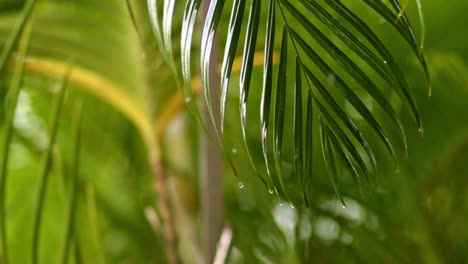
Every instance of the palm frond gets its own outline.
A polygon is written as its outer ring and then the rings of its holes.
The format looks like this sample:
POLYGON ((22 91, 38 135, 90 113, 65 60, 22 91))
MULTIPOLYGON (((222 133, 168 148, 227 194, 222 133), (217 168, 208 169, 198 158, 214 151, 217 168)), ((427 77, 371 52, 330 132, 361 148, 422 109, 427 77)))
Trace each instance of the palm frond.
MULTIPOLYGON (((224 55, 221 64, 221 132, 226 138, 229 134, 224 127, 234 57, 240 44, 244 43, 239 81, 239 101, 240 127, 247 155, 254 171, 269 188, 273 188, 276 181, 287 198, 286 184, 283 176, 281 163, 285 156, 282 152, 283 132, 284 127, 292 127, 295 141, 293 151, 296 178, 301 182, 304 199, 307 204, 308 181, 313 171, 311 166, 314 132, 313 125, 314 113, 322 117, 318 119, 322 132, 322 147, 325 160, 333 176, 335 161, 341 161, 360 186, 361 173, 368 180, 375 175, 377 162, 372 148, 369 144, 369 136, 362 132, 366 126, 370 128, 393 159, 397 170, 399 170, 397 152, 387 129, 382 126, 383 119, 367 105, 357 91, 361 91, 373 101, 398 130, 399 138, 407 153, 406 133, 399 116, 387 93, 389 89, 397 93, 410 109, 420 133, 423 129, 416 101, 409 90, 405 76, 391 51, 373 28, 372 21, 354 11, 352 6, 337 0, 325 0, 321 1, 303 0, 299 1, 281 0, 270 1, 265 7, 260 0, 233 0, 231 10, 225 10, 225 0, 211 1, 201 38, 200 61, 205 100, 212 113, 209 89, 213 89, 208 78, 212 45, 224 46, 224 55), (247 139, 247 116, 255 114, 248 110, 255 104, 260 104, 259 123, 260 128, 259 139, 261 145, 265 173, 261 173, 252 156, 252 147, 247 139), (263 45, 264 53, 263 81, 261 87, 251 84, 254 77, 253 56, 259 45, 263 45), (219 19, 229 11, 230 16, 226 38, 220 45, 214 41, 224 28, 219 19), (296 68, 293 105, 289 106, 287 74, 296 68), (346 103, 350 104, 364 120, 365 126, 356 123, 345 108, 346 103), (279 68, 273 68, 273 57, 276 49, 282 51, 279 68), (297 60, 296 67, 287 62, 289 53, 293 53, 297 60), (249 97, 253 89, 260 91, 261 97, 253 99, 249 97), (284 118, 289 109, 293 109, 293 122, 284 118), (284 31, 281 43, 276 40, 277 31, 284 31), (248 16, 244 17, 245 8, 249 6, 248 16), (277 83, 272 81, 274 74, 278 75, 277 83), (265 41, 260 41, 261 34, 265 34, 265 41), (303 117, 308 121, 303 126, 303 117), (244 32, 242 24, 247 24, 244 32), (273 154, 273 164, 269 161, 273 154), (305 138, 307 147, 303 146, 305 138), (305 78, 301 83, 302 74, 305 78), (272 101, 274 90, 276 94, 272 101), (270 127, 274 133, 269 133, 270 127), (276 180, 271 177, 276 174, 276 180)), ((378 0, 362 0, 363 4, 379 15, 395 29, 401 41, 407 43, 421 64, 431 95, 430 84, 426 62, 422 52, 423 40, 418 42, 408 18, 398 0, 393 0, 388 4, 378 0)), ((186 25, 181 34, 185 51, 182 56, 183 74, 188 94, 192 94, 189 86, 192 70, 190 66, 191 55, 189 46, 193 33, 194 16, 198 14, 196 1, 187 1, 185 17, 186 25)), ((423 27, 421 6, 418 2, 420 21, 423 27)), ((214 116, 211 112, 212 122, 215 123, 214 116)), ((421 29, 422 40, 425 31, 421 29)))

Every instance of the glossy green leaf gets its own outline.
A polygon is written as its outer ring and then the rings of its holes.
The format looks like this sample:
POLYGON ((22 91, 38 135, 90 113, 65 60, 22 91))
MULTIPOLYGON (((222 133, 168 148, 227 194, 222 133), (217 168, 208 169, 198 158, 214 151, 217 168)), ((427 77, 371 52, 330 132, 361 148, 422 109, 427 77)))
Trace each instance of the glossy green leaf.
POLYGON ((154 35, 155 35, 156 41, 158 45, 160 50, 164 50, 164 44, 162 32, 159 20, 158 7, 158 0, 148 0, 147 2, 147 6, 150 19, 154 35))
POLYGON ((425 58, 420 49, 420 46, 417 41, 412 28, 406 15, 404 11, 403 13, 400 6, 398 0, 389 0, 394 9, 401 15, 397 17, 386 5, 385 3, 379 0, 363 0, 388 22, 397 30, 398 30, 413 50, 423 68, 428 86, 428 94, 431 95, 432 91, 430 80, 429 72, 427 66, 425 58))
POLYGON ((230 18, 228 34, 227 36, 224 55, 221 72, 221 100, 220 105, 221 131, 223 134, 224 126, 224 121, 227 102, 227 97, 228 93, 229 83, 231 76, 233 63, 236 55, 236 51, 239 43, 239 38, 242 25, 242 21, 245 9, 245 0, 234 0, 233 6, 230 18))
POLYGON ((310 190, 311 177, 313 176, 313 157, 314 157, 313 153, 313 149, 314 145, 313 142, 314 136, 313 130, 314 118, 313 103, 313 99, 312 90, 308 88, 307 99, 306 125, 305 136, 305 152, 303 161, 304 167, 304 178, 305 176, 304 185, 304 198, 306 206, 309 206, 309 202, 308 193, 310 190))
MULTIPOLYGON (((351 159, 344 150, 336 136, 332 133, 331 132, 328 134, 334 150, 339 156, 345 164, 345 165, 353 178, 353 179, 358 186, 362 197, 363 195, 362 184, 360 176, 357 169, 354 165, 351 159)), ((330 131, 329 127, 326 128, 330 131)))
MULTIPOLYGON (((329 13, 316 2, 314 1, 308 0, 303 2, 304 6, 313 13, 315 17, 321 21, 326 26, 341 40, 367 64, 377 72, 389 85, 393 85, 395 81, 395 75, 387 65, 384 59, 380 58, 372 51, 351 32, 338 20, 329 13)), ((363 35, 368 33, 360 31, 363 35)))
POLYGON ((286 30, 283 26, 282 42, 280 60, 278 68, 278 73, 276 85, 276 93, 274 105, 273 123, 272 127, 273 143, 273 151, 275 163, 275 167, 279 183, 283 192, 288 200, 289 200, 287 192, 285 187, 281 165, 282 154, 283 136, 284 127, 285 123, 286 99, 287 74, 286 72, 288 56, 288 35, 286 30))
MULTIPOLYGON (((343 69, 359 83, 388 115, 398 127, 406 150, 407 148, 407 142, 404 128, 399 118, 396 114, 389 101, 382 93, 372 80, 343 52, 337 47, 297 10, 291 5, 285 4, 294 16, 307 30, 310 34, 334 59, 343 69)), ((395 160, 395 164, 397 164, 396 156, 388 139, 384 135, 382 129, 379 129, 379 124, 371 119, 366 119, 379 130, 378 134, 386 143, 388 148, 395 160)), ((337 75, 331 71, 329 67, 323 67, 328 69, 326 74, 330 74, 337 75)), ((366 116, 372 116, 370 112, 364 110, 364 112, 368 112, 366 116)), ((338 76, 338 83, 344 84, 344 82, 340 81, 338 76)), ((366 108, 362 103, 361 105, 362 110, 366 108)), ((352 96, 357 99, 357 96, 352 96)), ((324 61, 322 64, 325 65, 324 61)))
POLYGON ((192 83, 191 66, 191 47, 195 24, 201 1, 199 0, 193 0, 191 1, 187 1, 184 14, 181 32, 181 54, 182 74, 184 82, 185 87, 185 91, 184 98, 189 108, 194 108, 193 99, 192 88, 191 81, 192 83))
POLYGON ((247 109, 251 79, 253 68, 253 63, 258 34, 260 14, 261 12, 261 0, 252 0, 249 12, 249 18, 247 24, 247 30, 244 47, 242 67, 241 66, 239 91, 240 97, 239 107, 241 122, 240 124, 247 155, 252 168, 257 176, 261 179, 264 184, 271 188, 264 178, 260 174, 257 169, 252 157, 250 147, 247 141, 246 129, 247 115, 247 109))
POLYGON ((305 174, 303 162, 304 149, 303 148, 303 122, 302 89, 302 80, 301 63, 298 57, 296 57, 296 71, 294 89, 294 147, 294 167, 296 178, 300 179, 303 190, 304 195, 306 191, 305 178, 305 174))
POLYGON ((411 95, 404 75, 390 52, 375 33, 374 33, 370 27, 343 4, 339 1, 333 0, 325 0, 325 2, 339 14, 359 32, 376 50, 384 59, 384 63, 388 65, 398 82, 398 87, 392 84, 390 88, 394 89, 401 98, 407 101, 412 111, 413 117, 414 117, 419 128, 422 129, 422 123, 418 108, 416 103, 411 95))
POLYGON ((178 76, 178 72, 176 68, 172 45, 172 21, 174 14, 174 9, 176 0, 164 0, 164 8, 162 26, 162 39, 164 46, 164 51, 166 55, 166 59, 173 72, 177 85, 179 81, 178 76))
MULTIPOLYGON (((336 134, 337 138, 344 146, 352 156, 355 161, 357 162, 361 169, 365 174, 367 182, 370 183, 369 179, 371 173, 367 167, 364 160, 361 155, 358 149, 354 145, 347 135, 328 112, 322 104, 318 101, 316 101, 318 108, 320 113, 323 117, 328 123, 333 132, 336 134)), ((369 159, 372 161, 376 158, 374 157, 373 152, 367 153, 369 159)), ((365 142, 360 144, 366 146, 367 142, 365 142)))
MULTIPOLYGON (((372 150, 369 145, 365 138, 354 123, 338 105, 335 101, 316 77, 307 68, 303 68, 307 76, 312 82, 319 92, 324 98, 327 103, 335 112, 354 137, 360 144, 365 151, 368 157, 371 162, 373 167, 374 174, 375 176, 376 164, 376 160, 372 150)), ((359 164, 364 171, 366 167, 359 152, 346 134, 341 128, 336 121, 328 112, 322 105, 319 100, 315 99, 315 102, 320 112, 326 120, 330 123, 333 130, 338 136, 340 140, 348 149, 355 159, 359 164)), ((366 170, 366 175, 370 174, 368 170, 366 170)))
MULTIPOLYGON (((210 76, 212 68, 210 65, 211 63, 211 56, 216 34, 225 2, 225 0, 219 0, 210 3, 206 17, 201 39, 200 65, 201 71, 201 79, 204 93, 205 101, 208 112, 218 145, 221 149, 223 154, 228 158, 228 161, 233 169, 237 178, 238 175, 231 157, 226 152, 220 135, 218 129, 214 115, 211 95, 210 90, 210 76)), ((207 132, 206 128, 204 132, 207 132)))
MULTIPOLYGON (((226 39, 221 44, 224 48, 224 54, 221 66, 221 93, 220 98, 221 130, 225 139, 224 124, 228 101, 228 91, 235 57, 239 42, 244 40, 244 48, 240 70, 239 98, 240 128, 247 156, 253 170, 266 185, 265 179, 258 170, 251 153, 253 148, 247 141, 248 110, 252 104, 260 104, 260 141, 269 189, 274 185, 271 176, 269 155, 270 143, 269 119, 273 119, 272 148, 275 169, 281 189, 287 197, 282 169, 283 155, 282 156, 283 132, 285 126, 292 127, 305 145, 309 139, 309 146, 302 146, 300 161, 304 166, 307 152, 312 153, 313 143, 312 116, 305 118, 310 124, 301 124, 301 133, 297 132, 297 116, 292 122, 285 118, 286 104, 289 95, 286 91, 286 76, 294 67, 286 63, 288 48, 288 37, 291 37, 294 51, 307 78, 307 85, 311 81, 314 86, 308 85, 311 93, 308 97, 307 113, 312 112, 314 101, 320 101, 329 112, 327 122, 339 124, 328 127, 340 145, 346 146, 347 151, 342 156, 337 149, 336 154, 342 157, 347 169, 352 169, 353 162, 357 163, 369 179, 369 173, 363 160, 367 157, 375 175, 376 161, 371 149, 360 130, 351 119, 350 114, 345 111, 343 103, 349 103, 362 117, 362 126, 368 126, 376 134, 391 156, 398 171, 398 161, 393 145, 382 125, 386 119, 381 118, 364 103, 364 99, 357 95, 356 89, 363 90, 385 114, 398 130, 400 138, 407 153, 406 133, 401 121, 388 96, 382 90, 388 86, 395 90, 400 97, 407 102, 418 125, 422 129, 420 116, 416 104, 409 91, 405 78, 392 54, 377 35, 370 28, 370 24, 365 22, 349 9, 345 3, 333 0, 325 0, 321 3, 310 0, 296 2, 288 0, 269 1, 268 8, 262 8, 260 0, 251 0, 249 14, 244 17, 245 0, 237 0, 232 2, 226 39), (261 89, 251 85, 254 57, 256 50, 258 36, 265 33, 265 40, 261 44, 264 48, 263 80, 260 99, 249 99, 250 89, 261 89), (279 50, 281 54, 276 91, 272 82, 273 50, 279 50), (309 16, 312 15, 342 42, 336 45, 309 16), (281 44, 274 42, 275 27, 281 19, 285 30, 281 44), (333 83, 325 87, 320 82, 321 78, 333 78, 333 83), (322 48, 318 49, 308 42, 312 38, 322 48), (359 145, 364 149, 365 154, 359 154, 359 145), (336 97, 342 95, 346 99, 342 102, 336 97), (351 135, 341 129, 342 123, 351 135), (385 82, 383 87, 379 87, 381 79, 385 82), (242 27, 245 23, 246 31, 242 33, 242 27), (348 154, 351 160, 348 164, 346 158, 348 154), (352 141, 349 137, 354 137, 357 142, 352 141), (321 74, 317 77, 316 68, 321 74), (350 83, 344 81, 352 78, 350 83), (332 16, 330 9, 335 11, 332 16), (336 12, 340 18, 335 17, 336 12)), ((201 70, 205 99, 208 103, 213 125, 215 122, 211 107, 211 99, 207 91, 214 87, 209 83, 209 66, 213 42, 223 11, 224 1, 215 1, 210 4, 201 38, 201 70)), ((415 42, 412 28, 408 21, 392 21, 400 36, 413 47, 415 42)), ((190 76, 190 51, 188 51, 191 35, 182 46, 184 79, 187 84, 190 76)), ((364 0, 377 13, 385 16, 394 15, 385 3, 378 3, 373 0, 364 0)), ((312 168, 303 166, 300 173, 296 173, 295 178, 299 177, 303 187, 304 201, 307 187, 306 179, 312 168)), ((190 21, 192 14, 187 3, 185 17, 186 22, 190 21)), ((188 35, 186 26, 182 26, 182 35, 188 35)), ((294 95, 294 100, 298 102, 299 93, 294 95)), ((304 99, 305 94, 302 90, 299 95, 304 99)), ((293 109, 297 115, 297 102, 293 109)), ((294 155, 300 150, 293 148, 294 155)), ((299 146, 299 142, 294 142, 295 147, 299 146)), ((402 18, 407 16, 402 11, 402 18)))
POLYGON ((330 131, 325 127, 324 126, 320 126, 320 135, 322 147, 323 156, 324 156, 325 165, 327 166, 328 170, 329 177, 336 195, 339 199, 343 206, 345 206, 345 203, 343 198, 340 192, 339 192, 337 180, 337 168, 333 150, 330 145, 330 141, 329 136, 330 131))
MULTIPOLYGON (((364 119, 370 126, 380 138, 393 158, 398 171, 398 161, 392 144, 379 124, 376 120, 374 116, 365 105, 362 101, 342 79, 337 76, 337 75, 322 59, 298 34, 293 31, 292 30, 292 34, 294 38, 304 50, 312 59, 317 66, 322 72, 326 76, 334 76, 336 85, 340 90, 348 101, 361 115, 364 119)), ((341 108, 340 106, 336 105, 337 108, 341 108)))
POLYGON ((271 101, 273 85, 273 59, 275 35, 276 28, 275 25, 275 14, 276 10, 275 5, 275 1, 270 1, 268 10, 267 27, 266 39, 264 51, 264 57, 263 80, 260 108, 261 137, 263 157, 265 162, 266 171, 271 185, 275 190, 277 192, 272 180, 269 167, 268 148, 269 125, 271 101))
MULTIPOLYGON (((399 71, 398 67, 393 62, 390 67, 386 59, 387 58, 380 59, 337 20, 323 8, 314 1, 309 0, 304 2, 305 6, 320 20, 332 30, 336 36, 340 38, 349 47, 365 62, 371 67, 378 72, 383 79, 392 87, 397 83, 396 76, 401 78, 401 74, 392 71, 399 71)), ((396 124, 399 128, 406 152, 407 152, 407 142, 405 130, 401 122, 386 97, 367 76, 354 62, 327 39, 324 40, 326 46, 335 47, 331 49, 336 51, 335 57, 339 57, 347 68, 351 67, 352 68, 349 73, 357 71, 356 75, 363 88, 367 90, 369 93, 379 104, 396 124)), ((367 31, 361 31, 361 34, 366 35, 367 31)), ((390 60, 394 61, 390 54, 390 60)), ((371 36, 366 37, 372 40, 371 36)), ((405 82, 403 79, 398 82, 405 82)), ((419 116, 417 112, 415 116, 419 116)), ((383 48, 386 50, 385 45, 383 48)), ((318 34, 323 36, 323 34, 318 34)))

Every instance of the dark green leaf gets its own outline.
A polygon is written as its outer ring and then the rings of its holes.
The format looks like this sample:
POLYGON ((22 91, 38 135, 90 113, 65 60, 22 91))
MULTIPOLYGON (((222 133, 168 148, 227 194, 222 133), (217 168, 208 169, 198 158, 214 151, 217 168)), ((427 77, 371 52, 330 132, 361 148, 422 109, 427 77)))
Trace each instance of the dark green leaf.
POLYGON ((398 65, 390 52, 378 37, 367 24, 363 21, 344 5, 340 1, 334 0, 325 0, 327 4, 350 23, 365 38, 366 38, 377 51, 383 57, 384 61, 395 75, 395 77, 399 85, 400 90, 394 85, 391 86, 403 100, 403 97, 408 103, 412 111, 414 117, 419 128, 422 129, 422 123, 417 105, 410 93, 406 80, 398 65))
POLYGON ((327 166, 331 182, 336 195, 339 199, 344 207, 345 203, 338 189, 337 182, 337 170, 336 163, 334 155, 333 150, 330 145, 329 132, 328 128, 327 128, 322 125, 320 125, 320 135, 322 146, 322 148, 325 164, 327 166))
POLYGON ((303 162, 304 166, 305 179, 304 186, 305 191, 304 194, 304 199, 307 207, 309 205, 308 193, 310 190, 310 186, 311 178, 313 174, 313 138, 314 140, 313 131, 313 122, 314 118, 313 103, 313 99, 312 90, 308 88, 307 99, 307 111, 306 126, 305 137, 306 135, 305 144, 305 153, 303 162))
MULTIPOLYGON (((341 67, 361 85, 384 110, 392 120, 399 127, 401 136, 404 143, 405 149, 407 148, 406 135, 402 124, 388 100, 379 89, 355 63, 353 63, 351 59, 337 47, 324 35, 306 18, 296 9, 292 5, 285 3, 286 7, 293 13, 295 18, 304 26, 310 34, 336 61, 341 67)), ((376 121, 369 119, 368 121, 371 125, 375 125, 377 129, 376 131, 386 144, 393 157, 397 166, 397 160, 393 148, 376 121)), ((371 117, 371 113, 367 111, 365 106, 361 103, 361 108, 366 112, 368 117, 371 117)), ((337 75, 328 67, 322 67, 327 69, 327 74, 337 75)), ((357 101, 359 101, 358 96, 353 96, 357 101)), ((338 83, 344 84, 344 82, 339 81, 339 76, 338 78, 338 83)), ((322 64, 325 65, 324 61, 322 64)))
POLYGON ((363 0, 372 8, 388 22, 397 30, 400 32, 400 33, 411 47, 418 58, 423 68, 428 86, 428 91, 429 97, 431 94, 431 88, 429 72, 426 64, 425 58, 420 49, 420 46, 417 41, 412 28, 406 15, 405 12, 402 11, 398 0, 390 0, 390 2, 393 7, 398 13, 396 16, 381 0, 363 0))
MULTIPOLYGON (((362 101, 342 79, 337 76, 337 75, 321 58, 296 32, 292 31, 292 34, 294 38, 304 50, 308 56, 312 57, 311 58, 321 71, 327 76, 331 75, 335 77, 336 84, 345 97, 361 115, 380 138, 393 158, 395 163, 398 170, 398 163, 395 152, 392 145, 390 141, 385 134, 383 130, 375 118, 362 101)), ((324 93, 322 94, 328 94, 327 97, 332 98, 326 89, 323 89, 324 93)), ((336 105, 336 108, 342 108, 340 106, 336 105)), ((338 112, 338 109, 334 110, 338 112)), ((310 73, 310 69, 308 72, 310 73)))
POLYGON ((226 46, 223 61, 221 72, 221 100, 220 104, 221 120, 221 131, 223 134, 224 126, 224 121, 227 101, 227 97, 229 85, 232 69, 233 64, 236 54, 237 46, 238 48, 239 39, 245 7, 245 0, 235 0, 233 4, 229 25, 229 29, 226 41, 226 46))
POLYGON ((263 155, 266 167, 267 175, 269 178, 270 183, 275 190, 271 176, 270 171, 269 165, 268 150, 268 134, 270 113, 271 97, 272 90, 273 84, 273 62, 274 44, 276 27, 275 26, 275 1, 270 1, 268 12, 267 28, 264 57, 263 82, 260 106, 261 138, 263 155))
POLYGON ((283 28, 281 51, 278 73, 277 79, 276 92, 274 107, 273 132, 273 150, 275 162, 275 166, 278 179, 283 192, 289 201, 288 195, 285 188, 283 176, 281 166, 281 158, 283 139, 283 133, 285 122, 284 122, 286 107, 286 88, 287 74, 288 44, 288 37, 287 32, 285 28, 283 28))
POLYGON ((303 188, 304 195, 306 191, 305 186, 305 173, 303 163, 303 155, 304 151, 303 146, 303 120, 302 93, 302 80, 301 63, 298 57, 296 57, 296 72, 294 90, 294 153, 294 167, 296 176, 300 181, 303 188))
POLYGON ((249 144, 247 142, 246 127, 247 109, 247 105, 253 68, 253 63, 257 39, 261 9, 261 0, 253 0, 250 7, 248 23, 243 55, 243 61, 240 74, 240 84, 239 88, 240 98, 240 102, 239 106, 241 121, 241 129, 246 150, 251 166, 256 174, 268 188, 271 188, 257 170, 252 158, 249 144))
MULTIPOLYGON (((336 113, 340 119, 360 144, 365 151, 367 155, 373 166, 375 175, 376 164, 376 160, 372 150, 369 145, 367 141, 353 122, 339 106, 331 96, 326 90, 317 78, 306 68, 305 69, 306 75, 313 83, 320 93, 324 98, 327 103, 336 113)), ((365 164, 360 154, 344 131, 341 128, 335 120, 322 105, 319 100, 315 99, 315 102, 320 112, 326 120, 330 123, 332 127, 334 132, 337 133, 339 139, 348 149, 363 170, 366 168, 365 164)), ((366 170, 367 171, 366 175, 371 174, 366 170)))

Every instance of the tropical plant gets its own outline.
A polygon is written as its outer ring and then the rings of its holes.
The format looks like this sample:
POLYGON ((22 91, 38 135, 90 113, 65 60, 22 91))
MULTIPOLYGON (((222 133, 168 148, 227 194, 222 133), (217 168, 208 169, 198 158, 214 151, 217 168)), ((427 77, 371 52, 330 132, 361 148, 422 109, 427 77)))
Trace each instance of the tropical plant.
POLYGON ((219 263, 400 262, 463 262, 467 231, 463 226, 468 217, 464 162, 467 158, 467 58, 462 34, 452 29, 462 26, 463 11, 468 5, 450 0, 447 4, 426 0, 424 17, 420 1, 256 0, 174 1, 5 0, 0 3, 1 82, 0 97, 2 126, 0 176, 0 263, 161 263, 197 263, 212 262, 219 263))

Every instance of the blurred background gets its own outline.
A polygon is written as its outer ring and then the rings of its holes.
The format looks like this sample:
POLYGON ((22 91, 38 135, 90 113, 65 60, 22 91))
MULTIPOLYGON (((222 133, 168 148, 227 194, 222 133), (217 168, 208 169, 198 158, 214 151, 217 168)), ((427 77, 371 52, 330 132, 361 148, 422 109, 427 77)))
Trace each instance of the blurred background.
MULTIPOLYGON (((149 163, 147 125, 155 123, 160 134, 162 163, 168 176, 175 217, 174 223, 180 242, 180 254, 184 263, 204 263, 201 203, 202 187, 200 163, 209 156, 199 150, 204 133, 195 117, 173 99, 177 86, 152 34, 145 1, 130 1, 131 13, 125 1, 109 0, 38 0, 32 16, 27 54, 23 74, 15 74, 21 53, 16 52, 3 69, 0 90, 1 150, 9 149, 4 196, 6 236, 10 263, 28 263, 31 258, 41 176, 45 170, 47 177, 38 242, 39 263, 61 263, 66 242, 70 238, 69 263, 162 263, 166 261, 153 176, 149 163), (54 105, 59 104, 61 81, 69 64, 81 69, 67 85, 58 119, 55 143, 50 147, 53 130, 54 105), (22 77, 15 111, 11 107, 11 90, 18 76, 22 77), (13 115, 11 140, 5 141, 9 115, 13 115), (72 236, 66 234, 71 215, 74 219, 72 236), (81 128, 77 129, 77 112, 81 105, 81 128), (51 167, 44 166, 49 149, 51 167), (75 158, 79 145, 79 163, 75 158)), ((301 186, 292 176, 292 157, 281 164, 287 181, 286 187, 293 202, 270 193, 251 170, 242 139, 236 102, 239 96, 236 89, 230 89, 226 119, 226 148, 237 170, 238 179, 227 161, 222 172, 224 223, 232 232, 225 263, 467 263, 468 237, 468 70, 467 18, 468 2, 451 0, 444 1, 424 0, 423 5, 426 27, 425 54, 431 75, 433 95, 428 101, 423 74, 409 48, 399 41, 383 20, 369 10, 362 11, 396 55, 418 102, 424 124, 425 135, 420 135, 407 109, 402 107, 400 113, 407 132, 409 156, 406 160, 402 147, 398 152, 401 171, 397 173, 383 147, 377 145, 378 166, 377 187, 364 189, 364 196, 346 172, 339 173, 339 187, 346 203, 345 208, 336 197, 321 158, 316 158, 311 183, 309 208, 299 203, 301 186)), ((4 50, 15 26, 21 19, 25 0, 0 0, 0 42, 4 50)), ((262 159, 258 123, 253 117, 247 127, 247 140, 253 148, 253 160, 261 166, 262 159)), ((416 2, 408 0, 408 15, 417 26, 416 2)), ((261 78, 253 78, 253 85, 261 86, 261 78)), ((251 98, 260 97, 260 91, 252 90, 251 98)), ((179 46, 180 37, 174 34, 174 45, 179 46)), ((230 84, 236 86, 238 71, 230 84)), ((183 23, 174 17, 175 28, 183 23)), ((258 112, 258 104, 248 111, 258 112)), ((254 75, 261 77, 260 66, 254 75)), ((23 33, 18 46, 25 42, 23 33)))

